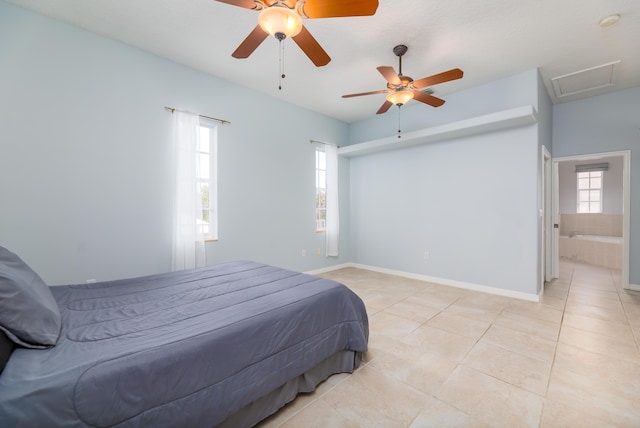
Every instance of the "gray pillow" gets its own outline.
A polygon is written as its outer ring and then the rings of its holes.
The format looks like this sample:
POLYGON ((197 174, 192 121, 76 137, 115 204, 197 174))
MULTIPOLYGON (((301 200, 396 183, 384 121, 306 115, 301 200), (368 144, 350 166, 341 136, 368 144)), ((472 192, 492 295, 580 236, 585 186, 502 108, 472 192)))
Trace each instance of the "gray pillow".
POLYGON ((7 249, 0 247, 0 327, 13 342, 22 346, 32 348, 45 348, 55 345, 59 337, 61 328, 61 317, 58 306, 49 288, 37 274, 16 255, 7 249))

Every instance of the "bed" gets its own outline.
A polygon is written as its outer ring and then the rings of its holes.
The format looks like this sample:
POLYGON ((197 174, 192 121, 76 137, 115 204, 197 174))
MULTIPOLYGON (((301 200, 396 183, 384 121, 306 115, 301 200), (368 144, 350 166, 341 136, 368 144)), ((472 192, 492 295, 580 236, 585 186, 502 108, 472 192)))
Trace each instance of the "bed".
POLYGON ((0 375, 0 420, 3 426, 127 427, 132 426, 249 427, 273 413, 301 392, 308 392, 332 374, 356 370, 367 347, 368 321, 363 301, 345 286, 334 281, 250 261, 240 261, 191 270, 99 283, 49 287, 14 254, 0 247, 0 326, 2 353, 9 349, 9 356, 0 375), (21 288, 17 294, 11 288, 16 281, 21 288))

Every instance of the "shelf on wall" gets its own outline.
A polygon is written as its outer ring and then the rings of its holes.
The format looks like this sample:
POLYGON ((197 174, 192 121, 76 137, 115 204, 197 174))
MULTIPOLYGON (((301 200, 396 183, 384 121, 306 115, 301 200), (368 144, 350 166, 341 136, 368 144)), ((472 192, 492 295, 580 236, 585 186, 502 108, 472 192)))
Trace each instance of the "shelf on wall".
POLYGON ((537 123, 537 113, 532 105, 519 107, 438 126, 405 133, 400 140, 394 136, 341 147, 338 150, 338 155, 346 157, 352 157, 384 151, 403 148, 450 139, 474 135, 537 123))

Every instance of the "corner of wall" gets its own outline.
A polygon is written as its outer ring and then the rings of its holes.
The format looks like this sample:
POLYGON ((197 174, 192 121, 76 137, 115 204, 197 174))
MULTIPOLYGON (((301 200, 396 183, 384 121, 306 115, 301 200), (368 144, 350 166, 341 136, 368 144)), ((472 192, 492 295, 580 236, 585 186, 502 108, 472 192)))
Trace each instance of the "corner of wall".
POLYGON ((537 108, 539 124, 539 141, 540 145, 545 145, 550 153, 553 155, 552 126, 553 122, 553 105, 548 90, 540 73, 539 69, 536 69, 537 77, 537 89, 538 93, 537 102, 537 108))

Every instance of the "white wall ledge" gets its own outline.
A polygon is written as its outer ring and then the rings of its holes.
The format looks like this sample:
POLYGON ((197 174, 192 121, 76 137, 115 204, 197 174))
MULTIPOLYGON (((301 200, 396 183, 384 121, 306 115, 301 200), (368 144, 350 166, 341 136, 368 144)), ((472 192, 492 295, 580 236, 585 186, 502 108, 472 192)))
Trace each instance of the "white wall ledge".
POLYGON ((534 107, 530 105, 514 108, 438 126, 405 133, 398 140, 397 135, 338 148, 338 155, 346 157, 354 157, 378 152, 398 149, 440 141, 474 135, 537 123, 537 113, 534 107))

